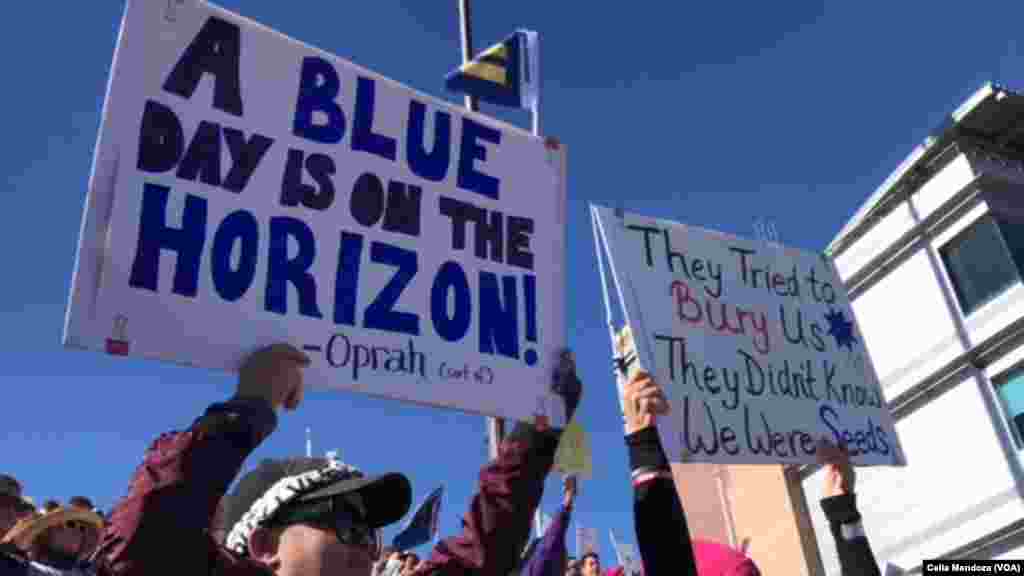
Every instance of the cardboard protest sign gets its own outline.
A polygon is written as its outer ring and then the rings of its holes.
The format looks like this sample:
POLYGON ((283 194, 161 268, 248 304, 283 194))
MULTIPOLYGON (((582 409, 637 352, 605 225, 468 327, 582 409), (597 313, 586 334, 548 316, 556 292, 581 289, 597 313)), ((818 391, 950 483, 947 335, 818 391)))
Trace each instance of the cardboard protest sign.
POLYGON ((590 444, 586 432, 574 418, 565 428, 560 438, 555 458, 555 468, 560 472, 566 475, 575 475, 587 480, 591 477, 593 468, 590 444))
POLYGON ((642 366, 660 383, 673 407, 671 413, 657 421, 665 451, 672 460, 729 463, 814 463, 817 441, 824 436, 834 442, 847 442, 855 464, 906 465, 903 452, 841 281, 825 256, 656 219, 591 207, 599 249, 608 257, 614 287, 632 334, 621 330, 616 338, 617 356, 627 355, 635 342, 636 359, 627 369, 631 374, 642 366))
POLYGON ((129 0, 121 27, 90 181, 64 337, 67 346, 233 371, 249 351, 280 340, 306 349, 313 361, 305 380, 311 384, 524 420, 547 410, 556 426, 560 411, 548 388, 558 349, 564 346, 563 300, 565 147, 426 95, 205 2, 190 0, 173 3, 129 0))

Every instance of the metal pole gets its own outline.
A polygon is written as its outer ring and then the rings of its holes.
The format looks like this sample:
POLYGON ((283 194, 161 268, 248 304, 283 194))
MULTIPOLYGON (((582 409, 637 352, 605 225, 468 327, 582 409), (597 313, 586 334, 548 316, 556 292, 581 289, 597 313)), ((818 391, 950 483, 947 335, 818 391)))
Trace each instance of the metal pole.
MULTIPOLYGON (((474 52, 472 36, 470 0, 457 0, 458 4, 460 23, 461 49, 463 63, 467 63, 473 58, 474 52)), ((497 458, 499 445, 504 435, 504 421, 497 418, 488 418, 488 433, 489 457, 493 459, 497 458)), ((478 111, 478 105, 476 98, 466 94, 465 99, 465 107, 472 111, 478 111)))
MULTIPOLYGON (((471 24, 470 0, 457 0, 458 4, 460 19, 461 47, 463 63, 467 63, 472 59, 474 54, 471 24)), ((467 94, 465 97, 465 107, 472 111, 478 111, 478 106, 476 98, 467 94)))

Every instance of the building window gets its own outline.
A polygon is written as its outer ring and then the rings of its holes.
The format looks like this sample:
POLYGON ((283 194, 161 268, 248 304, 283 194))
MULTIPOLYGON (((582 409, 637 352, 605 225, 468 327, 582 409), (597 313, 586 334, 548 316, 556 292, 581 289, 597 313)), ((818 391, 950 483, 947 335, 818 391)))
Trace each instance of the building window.
POLYGON ((1024 226, 1012 224, 1005 216, 990 212, 977 220, 939 250, 950 277, 963 314, 969 315, 1019 281, 1024 264, 1024 226))
POLYGON ((994 384, 1013 431, 1014 441, 1018 450, 1024 449, 1024 369, 1018 368, 1007 376, 996 380, 994 384))

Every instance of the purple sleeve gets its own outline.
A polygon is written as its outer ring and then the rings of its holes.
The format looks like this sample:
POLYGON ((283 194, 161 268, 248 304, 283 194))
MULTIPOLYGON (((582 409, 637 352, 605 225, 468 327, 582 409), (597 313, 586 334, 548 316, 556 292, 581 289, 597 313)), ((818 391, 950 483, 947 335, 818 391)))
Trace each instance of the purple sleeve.
POLYGON ((565 571, 566 557, 565 537, 571 515, 571 509, 563 506, 546 531, 542 539, 522 572, 522 576, 563 576, 565 571))
POLYGON ((276 426, 276 415, 268 405, 259 401, 237 400, 215 405, 187 431, 167 433, 159 437, 147 451, 143 461, 130 482, 128 495, 115 506, 95 557, 99 574, 106 576, 122 576, 164 573, 189 574, 211 573, 211 562, 219 563, 222 574, 246 574, 245 564, 219 548, 209 535, 208 530, 218 502, 240 470, 245 459, 276 426), (168 537, 173 538, 173 553, 168 553, 168 537))

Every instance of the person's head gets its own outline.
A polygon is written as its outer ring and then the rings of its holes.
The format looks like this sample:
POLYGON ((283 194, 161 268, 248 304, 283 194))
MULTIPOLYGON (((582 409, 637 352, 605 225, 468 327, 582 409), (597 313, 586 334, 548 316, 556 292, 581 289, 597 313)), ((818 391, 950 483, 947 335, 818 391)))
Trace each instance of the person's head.
POLYGON ((732 574, 757 575, 761 572, 752 559, 747 556, 743 551, 713 541, 696 538, 691 540, 691 544, 697 568, 698 574, 732 574))
POLYGON ((83 524, 76 522, 66 522, 47 529, 37 538, 30 549, 30 555, 35 559, 46 562, 53 558, 80 558, 86 546, 86 532, 88 528, 83 524))
MULTIPOLYGON (((79 556, 86 559, 95 550, 99 543, 102 527, 94 527, 90 525, 83 526, 85 541, 79 556)), ((81 510, 85 510, 97 512, 93 503, 89 498, 82 496, 74 496, 69 501, 70 507, 81 510)))
POLYGON ((83 559, 93 550, 102 524, 102 518, 92 510, 58 507, 50 511, 20 521, 5 537, 5 542, 13 543, 31 558, 44 563, 57 565, 83 559))
POLYGON ((565 576, 580 576, 581 561, 573 557, 569 557, 568 562, 566 568, 565 576))
POLYGON ((70 506, 75 508, 89 510, 94 510, 94 506, 92 502, 89 498, 82 496, 73 496, 69 501, 70 506))
POLYGON ((285 460, 265 460, 254 470, 243 477, 233 493, 224 499, 223 528, 226 534, 225 544, 229 549, 267 565, 279 576, 316 576, 327 574, 367 576, 380 553, 380 528, 401 519, 410 508, 412 496, 409 481, 401 474, 367 477, 354 468, 338 462, 320 458, 296 458, 285 460))
POLYGON ((32 511, 32 506, 26 502, 22 494, 22 486, 14 477, 7 475, 0 475, 0 538, 16 524, 18 520, 32 511))
POLYGON ((599 556, 596 552, 588 552, 580 558, 580 572, 582 576, 599 576, 601 568, 599 556))
POLYGON ((18 510, 17 515, 19 521, 26 519, 30 519, 36 516, 40 513, 31 497, 24 496, 20 504, 19 504, 21 508, 18 510))
POLYGON ((60 503, 53 499, 49 499, 44 501, 43 508, 44 513, 52 512, 60 508, 60 503))

